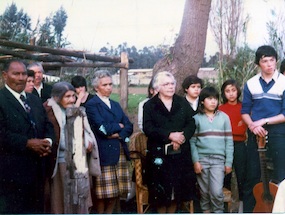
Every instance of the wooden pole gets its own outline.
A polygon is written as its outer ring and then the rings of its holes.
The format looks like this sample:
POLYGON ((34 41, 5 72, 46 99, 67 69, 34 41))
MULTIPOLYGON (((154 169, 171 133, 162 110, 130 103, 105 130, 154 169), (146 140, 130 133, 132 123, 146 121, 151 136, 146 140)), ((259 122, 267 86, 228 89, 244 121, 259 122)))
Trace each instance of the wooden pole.
MULTIPOLYGON (((115 63, 120 62, 120 57, 103 56, 101 55, 93 54, 89 54, 82 51, 71 51, 64 49, 55 49, 46 47, 30 45, 25 44, 6 40, 0 38, 0 44, 1 46, 12 47, 21 48, 30 51, 32 51, 44 53, 49 53, 55 55, 61 55, 75 57, 82 58, 87 60, 98 61, 109 62, 113 62, 115 63)), ((131 64, 135 61, 133 59, 129 59, 131 64)))
POLYGON ((126 65, 125 68, 121 68, 120 71, 120 104, 122 108, 125 112, 127 111, 128 103, 128 73, 129 63, 128 56, 126 52, 122 52, 121 55, 121 63, 123 63, 126 65))
POLYGON ((86 62, 66 62, 62 63, 58 62, 43 62, 42 65, 45 69, 48 68, 48 69, 57 68, 57 69, 61 67, 77 67, 88 68, 105 67, 119 68, 126 67, 126 65, 122 63, 103 62, 88 63, 86 62))

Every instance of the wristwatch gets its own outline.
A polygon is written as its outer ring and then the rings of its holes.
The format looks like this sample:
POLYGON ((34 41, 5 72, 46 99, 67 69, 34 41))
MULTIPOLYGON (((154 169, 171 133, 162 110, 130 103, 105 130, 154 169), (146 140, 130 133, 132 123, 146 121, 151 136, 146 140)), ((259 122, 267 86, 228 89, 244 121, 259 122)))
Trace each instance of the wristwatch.
POLYGON ((269 123, 269 118, 265 118, 265 124, 268 125, 269 123))

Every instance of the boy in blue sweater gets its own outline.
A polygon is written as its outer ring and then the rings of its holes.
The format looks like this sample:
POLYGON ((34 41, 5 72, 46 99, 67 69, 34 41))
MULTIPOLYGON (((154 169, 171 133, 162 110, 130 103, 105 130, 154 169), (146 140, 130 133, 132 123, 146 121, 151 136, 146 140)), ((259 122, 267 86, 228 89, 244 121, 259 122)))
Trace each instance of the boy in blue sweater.
POLYGON ((192 159, 194 164, 195 173, 197 174, 197 179, 200 189, 201 198, 200 202, 201 208, 204 213, 208 213, 212 212, 219 213, 223 213, 224 209, 223 194, 223 183, 225 174, 229 174, 232 170, 233 154, 233 142, 231 125, 229 117, 224 113, 218 110, 219 94, 215 88, 211 87, 205 87, 201 92, 199 99, 199 104, 198 113, 194 117, 196 125, 196 130, 194 136, 190 139, 192 159))
POLYGON ((269 179, 280 182, 285 178, 285 133, 285 76, 276 69, 278 57, 276 50, 272 47, 267 45, 263 45, 258 48, 255 54, 255 64, 259 66, 260 72, 247 81, 244 87, 241 113, 244 121, 248 126, 247 157, 246 179, 244 185, 244 205, 243 212, 249 213, 252 212, 256 204, 256 201, 252 192, 255 185, 260 182, 261 178, 260 161, 256 137, 268 137, 266 147, 267 148, 266 157, 272 159, 273 169, 273 173, 269 179))

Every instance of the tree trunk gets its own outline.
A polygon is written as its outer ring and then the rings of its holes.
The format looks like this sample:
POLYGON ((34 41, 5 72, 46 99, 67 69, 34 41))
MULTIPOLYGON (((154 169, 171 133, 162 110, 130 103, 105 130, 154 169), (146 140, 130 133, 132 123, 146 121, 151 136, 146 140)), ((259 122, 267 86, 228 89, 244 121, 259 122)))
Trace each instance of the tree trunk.
POLYGON ((166 56, 155 64, 153 71, 154 71, 154 74, 160 71, 169 71, 174 74, 177 81, 177 85, 176 92, 179 94, 183 94, 183 90, 181 89, 181 85, 183 81, 187 76, 192 75, 197 75, 199 69, 203 61, 206 41, 208 22, 211 5, 211 0, 186 0, 185 3, 183 18, 179 34, 177 39, 174 45, 170 50, 170 54, 166 56))

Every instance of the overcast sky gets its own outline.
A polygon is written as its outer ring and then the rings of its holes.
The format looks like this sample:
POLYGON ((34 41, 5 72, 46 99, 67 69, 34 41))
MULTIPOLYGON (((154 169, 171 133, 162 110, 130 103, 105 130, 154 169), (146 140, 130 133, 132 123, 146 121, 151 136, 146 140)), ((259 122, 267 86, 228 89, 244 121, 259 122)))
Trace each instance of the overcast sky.
MULTIPOLYGON (((35 26, 37 19, 43 20, 53 12, 57 11, 61 5, 65 8, 68 16, 67 23, 64 34, 72 44, 70 48, 94 52, 98 52, 100 48, 109 44, 115 47, 123 42, 127 42, 129 46, 133 45, 140 49, 145 46, 164 44, 171 45, 176 34, 179 32, 185 0, 0 0, 0 15, 4 12, 5 8, 13 2, 17 5, 18 10, 22 8, 32 19, 32 25, 35 26)), ((266 43, 267 34, 266 27, 266 22, 272 18, 271 10, 279 11, 281 9, 280 5, 284 4, 284 0, 246 0, 245 9, 245 14, 248 14, 250 18, 247 40, 251 47, 255 48, 266 43)), ((216 46, 210 33, 208 33, 206 48, 206 56, 213 55, 217 50, 216 46)))

